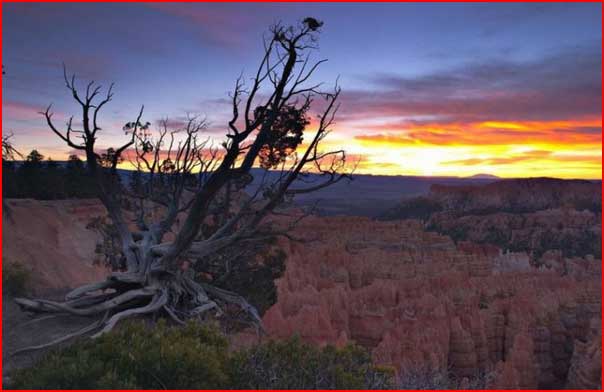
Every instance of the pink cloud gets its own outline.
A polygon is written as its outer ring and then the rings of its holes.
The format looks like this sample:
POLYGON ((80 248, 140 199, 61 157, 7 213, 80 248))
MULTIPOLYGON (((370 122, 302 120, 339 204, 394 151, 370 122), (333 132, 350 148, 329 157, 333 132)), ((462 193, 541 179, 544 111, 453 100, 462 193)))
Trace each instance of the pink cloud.
POLYGON ((2 103, 2 117, 7 120, 27 121, 28 120, 42 120, 43 116, 39 112, 45 109, 42 105, 38 105, 14 101, 8 101, 4 100, 2 103))

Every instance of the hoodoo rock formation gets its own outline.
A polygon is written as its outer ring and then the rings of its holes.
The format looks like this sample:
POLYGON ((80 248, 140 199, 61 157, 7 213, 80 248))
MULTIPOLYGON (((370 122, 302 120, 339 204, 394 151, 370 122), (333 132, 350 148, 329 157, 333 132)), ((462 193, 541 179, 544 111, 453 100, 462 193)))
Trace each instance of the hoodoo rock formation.
POLYGON ((278 301, 264 316, 265 326, 272 337, 284 338, 296 333, 306 340, 321 344, 342 344, 352 340, 369 348, 378 363, 395 367, 400 374, 417 369, 439 370, 450 369, 460 378, 470 378, 487 372, 490 376, 489 386, 493 388, 587 388, 600 383, 600 260, 591 257, 567 259, 554 252, 548 256, 550 266, 532 267, 526 253, 504 253, 496 246, 465 243, 456 244, 448 237, 426 231, 419 221, 377 222, 362 218, 340 217, 323 218, 311 217, 303 221, 296 234, 310 241, 306 243, 283 242, 289 256, 285 275, 278 282, 278 301))
POLYGON ((558 208, 526 213, 517 213, 499 212, 487 214, 458 216, 453 212, 438 212, 432 215, 427 225, 430 229, 448 235, 457 240, 465 240, 477 243, 485 243, 496 244, 504 249, 529 251, 536 259, 545 252, 552 249, 560 249, 567 256, 585 256, 589 254, 601 257, 601 214, 586 210, 579 211, 571 208, 558 208))

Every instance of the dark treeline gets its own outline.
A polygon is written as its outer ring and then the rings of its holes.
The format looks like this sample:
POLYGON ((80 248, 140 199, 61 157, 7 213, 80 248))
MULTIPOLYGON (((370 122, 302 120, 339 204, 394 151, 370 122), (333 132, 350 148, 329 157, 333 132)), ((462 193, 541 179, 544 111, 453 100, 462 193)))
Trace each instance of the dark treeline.
POLYGON ((30 198, 44 200, 75 198, 94 198, 96 194, 94 180, 87 174, 84 162, 74 155, 70 156, 67 162, 57 162, 50 159, 44 160, 44 156, 34 149, 22 162, 2 159, 2 174, 3 198, 30 198))

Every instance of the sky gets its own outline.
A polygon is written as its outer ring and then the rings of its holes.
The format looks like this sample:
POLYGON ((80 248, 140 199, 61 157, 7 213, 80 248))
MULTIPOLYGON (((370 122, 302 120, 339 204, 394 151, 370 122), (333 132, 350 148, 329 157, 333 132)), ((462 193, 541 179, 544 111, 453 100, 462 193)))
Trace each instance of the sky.
POLYGON ((332 85, 337 78, 342 90, 340 110, 324 148, 342 148, 360 160, 357 172, 371 174, 441 176, 467 176, 484 173, 507 177, 602 178, 602 126, 601 57, 602 10, 600 3, 388 3, 374 4, 344 3, 234 3, 230 4, 190 3, 3 3, 2 8, 2 54, 3 74, 2 133, 12 132, 15 146, 26 153, 34 148, 56 160, 64 159, 72 152, 50 131, 39 112, 52 102, 58 124, 79 113, 63 83, 62 63, 78 77, 77 84, 83 88, 90 79, 105 85, 115 82, 115 97, 103 112, 99 147, 120 146, 126 139, 121 126, 135 119, 141 105, 145 105, 144 120, 154 124, 167 117, 177 124, 192 113, 207 117, 208 134, 214 140, 223 140, 230 112, 228 96, 238 75, 251 76, 262 56, 262 36, 273 22, 295 23, 310 15, 324 22, 314 59, 329 59, 316 72, 313 80, 332 85))

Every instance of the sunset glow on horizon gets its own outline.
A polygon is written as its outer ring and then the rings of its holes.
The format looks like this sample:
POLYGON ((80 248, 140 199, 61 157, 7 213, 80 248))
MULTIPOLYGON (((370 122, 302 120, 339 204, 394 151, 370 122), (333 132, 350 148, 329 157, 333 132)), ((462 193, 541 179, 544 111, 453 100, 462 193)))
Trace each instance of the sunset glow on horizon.
MULTIPOLYGON (((208 117, 207 133, 218 147, 226 135, 230 111, 228 95, 240 73, 250 77, 262 54, 262 34, 275 19, 290 23, 312 14, 325 22, 316 59, 329 58, 313 79, 329 88, 338 77, 342 89, 341 106, 324 148, 345 149, 351 161, 358 162, 357 173, 379 175, 447 176, 493 175, 506 178, 539 177, 602 179, 601 4, 182 4, 3 4, 3 82, 2 133, 14 133, 13 144, 26 155, 32 148, 55 160, 64 160, 73 152, 49 130, 39 112, 52 102, 57 124, 63 125, 71 115, 80 114, 63 84, 61 62, 78 75, 78 84, 82 89, 90 79, 105 85, 115 81, 115 97, 104 112, 98 143, 100 147, 120 146, 127 138, 121 128, 145 105, 144 120, 153 123, 168 116, 177 127, 189 112, 208 117)), ((311 123, 305 141, 314 130, 311 123)))

